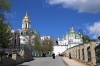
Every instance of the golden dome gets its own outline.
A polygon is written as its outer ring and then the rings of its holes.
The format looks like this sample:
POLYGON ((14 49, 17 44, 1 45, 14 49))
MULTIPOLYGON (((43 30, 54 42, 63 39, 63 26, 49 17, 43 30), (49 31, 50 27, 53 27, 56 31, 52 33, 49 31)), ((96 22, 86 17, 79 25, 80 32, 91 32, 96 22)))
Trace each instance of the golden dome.
POLYGON ((70 27, 70 31, 73 32, 74 30, 73 26, 71 29, 70 27))
POLYGON ((28 12, 26 12, 26 14, 22 21, 25 22, 26 21, 30 21, 30 17, 28 16, 28 12))
POLYGON ((26 17, 25 15, 24 19, 29 19, 28 12, 26 12, 26 17))

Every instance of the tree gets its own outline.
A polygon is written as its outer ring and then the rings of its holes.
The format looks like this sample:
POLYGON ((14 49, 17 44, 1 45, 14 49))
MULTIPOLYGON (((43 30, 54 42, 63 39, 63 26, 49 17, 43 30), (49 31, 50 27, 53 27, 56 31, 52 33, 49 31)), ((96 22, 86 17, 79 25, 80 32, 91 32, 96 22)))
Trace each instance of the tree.
POLYGON ((7 0, 0 0, 0 20, 2 20, 2 21, 6 19, 5 13, 8 12, 10 12, 11 5, 11 1, 7 0))
POLYGON ((5 50, 6 48, 10 48, 12 46, 11 41, 12 41, 11 38, 12 38, 11 27, 9 23, 5 23, 2 21, 0 21, 0 49, 3 49, 2 53, 1 51, 0 54, 1 61, 2 63, 3 55, 5 55, 5 50))
POLYGON ((10 40, 12 36, 10 35, 12 35, 11 32, 12 27, 11 26, 9 23, 4 22, 5 18, 6 18, 5 13, 5 12, 9 12, 10 11, 11 3, 9 0, 0 0, 0 46, 1 48, 5 48, 9 47, 9 43, 12 41, 10 40))
POLYGON ((5 23, 1 21, 0 22, 0 47, 3 48, 9 48, 11 44, 12 33, 11 32, 11 25, 9 23, 5 23))
POLYGON ((84 43, 86 43, 90 41, 90 39, 88 35, 84 35, 82 36, 83 42, 84 43))
POLYGON ((42 41, 42 52, 44 53, 48 53, 52 51, 53 51, 53 41, 49 39, 46 39, 42 41))
POLYGON ((53 51, 53 41, 52 40, 48 40, 49 45, 47 46, 49 47, 48 50, 49 52, 53 51))
MULTIPOLYGON (((4 49, 7 48, 11 47, 11 40, 12 36, 11 29, 12 29, 10 24, 6 22, 4 22, 6 18, 5 13, 10 12, 11 2, 8 0, 0 0, 0 48, 3 48, 3 53, 4 55, 4 49)), ((3 56, 2 57, 1 53, 0 51, 1 61, 2 63, 2 58, 3 56)))
POLYGON ((39 52, 43 51, 41 49, 41 43, 38 36, 36 34, 35 37, 33 40, 33 52, 34 50, 39 52))

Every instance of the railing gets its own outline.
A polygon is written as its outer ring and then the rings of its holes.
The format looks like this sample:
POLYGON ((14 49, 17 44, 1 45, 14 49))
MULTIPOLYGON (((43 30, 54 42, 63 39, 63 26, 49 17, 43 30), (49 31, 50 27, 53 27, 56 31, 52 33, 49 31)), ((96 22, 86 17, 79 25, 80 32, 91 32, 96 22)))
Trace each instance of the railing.
POLYGON ((31 55, 32 55, 32 50, 28 47, 29 46, 25 44, 21 44, 20 47, 20 49, 24 49, 25 50, 31 55))

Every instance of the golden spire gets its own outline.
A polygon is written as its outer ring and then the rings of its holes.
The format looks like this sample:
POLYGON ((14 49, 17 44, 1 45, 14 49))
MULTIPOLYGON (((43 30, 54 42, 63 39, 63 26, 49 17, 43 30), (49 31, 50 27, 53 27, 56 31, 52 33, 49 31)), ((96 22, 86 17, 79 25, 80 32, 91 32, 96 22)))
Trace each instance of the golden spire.
POLYGON ((64 39, 64 35, 63 33, 63 37, 64 39))
POLYGON ((28 16, 28 12, 26 12, 26 16, 28 16))
POLYGON ((58 37, 59 39, 59 34, 58 37))
POLYGON ((68 34, 68 32, 65 33, 68 34))

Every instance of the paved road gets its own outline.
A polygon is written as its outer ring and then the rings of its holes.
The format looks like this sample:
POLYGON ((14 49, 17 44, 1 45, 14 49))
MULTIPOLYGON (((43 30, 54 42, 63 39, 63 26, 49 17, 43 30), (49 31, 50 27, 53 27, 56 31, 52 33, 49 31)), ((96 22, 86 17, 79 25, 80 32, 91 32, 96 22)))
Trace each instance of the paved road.
POLYGON ((16 65, 19 66, 69 66, 60 58, 62 57, 57 57, 54 59, 51 58, 53 57, 42 57, 40 58, 34 58, 35 60, 28 62, 26 62, 22 64, 16 65))

